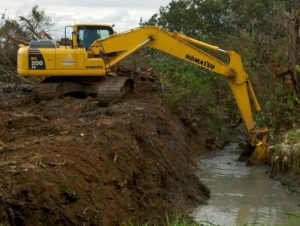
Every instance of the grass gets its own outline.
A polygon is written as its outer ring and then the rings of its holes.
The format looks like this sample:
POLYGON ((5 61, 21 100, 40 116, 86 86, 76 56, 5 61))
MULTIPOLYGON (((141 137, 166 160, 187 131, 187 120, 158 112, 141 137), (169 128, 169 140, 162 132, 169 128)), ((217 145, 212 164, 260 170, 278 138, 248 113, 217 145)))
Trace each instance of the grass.
POLYGON ((299 141, 300 141, 300 129, 295 129, 291 130, 288 134, 288 137, 290 141, 290 142, 295 143, 299 141))
POLYGON ((271 160, 270 158, 271 162, 272 169, 276 172, 282 173, 286 173, 290 172, 294 174, 295 175, 300 175, 300 142, 299 144, 300 138, 300 131, 299 127, 298 127, 291 130, 284 135, 281 141, 280 141, 275 145, 274 146, 274 150, 272 153, 271 160))

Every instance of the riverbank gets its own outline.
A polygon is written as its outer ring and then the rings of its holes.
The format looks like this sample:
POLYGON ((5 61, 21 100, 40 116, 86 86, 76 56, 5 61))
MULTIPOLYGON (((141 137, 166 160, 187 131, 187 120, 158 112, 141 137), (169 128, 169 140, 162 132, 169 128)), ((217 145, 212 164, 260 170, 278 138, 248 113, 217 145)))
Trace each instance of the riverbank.
POLYGON ((287 132, 279 139, 278 139, 277 143, 269 148, 270 150, 269 162, 271 166, 273 172, 271 176, 279 181, 290 190, 300 193, 300 128, 297 127, 287 132))
POLYGON ((122 101, 104 108, 99 106, 92 98, 80 99, 66 97, 45 101, 40 101, 30 94, 23 95, 17 90, 2 92, 0 98, 0 192, 0 225, 119 225, 130 220, 138 225, 150 221, 159 225, 166 221, 164 216, 182 213, 194 206, 205 203, 209 197, 209 189, 201 183, 194 174, 195 168, 193 162, 193 157, 207 150, 206 146, 212 147, 215 142, 206 132, 193 127, 189 121, 175 112, 173 108, 162 102, 159 97, 159 87, 151 82, 136 80, 136 90, 122 101))

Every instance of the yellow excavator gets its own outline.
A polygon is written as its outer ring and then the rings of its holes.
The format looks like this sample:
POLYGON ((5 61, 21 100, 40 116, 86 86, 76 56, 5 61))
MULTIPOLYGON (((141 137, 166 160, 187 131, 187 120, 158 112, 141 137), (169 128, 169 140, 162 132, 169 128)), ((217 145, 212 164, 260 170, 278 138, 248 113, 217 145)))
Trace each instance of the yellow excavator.
POLYGON ((254 122, 251 108, 250 97, 255 107, 256 111, 261 111, 260 107, 247 74, 244 69, 240 55, 233 51, 226 51, 220 48, 186 36, 182 34, 169 32, 159 27, 141 27, 117 34, 113 30, 112 26, 104 25, 100 25, 78 24, 73 26, 72 37, 72 43, 69 47, 68 45, 60 46, 55 42, 51 40, 42 40, 32 41, 28 46, 20 45, 18 53, 18 73, 23 76, 42 76, 46 77, 43 82, 39 85, 38 91, 41 96, 63 95, 69 93, 78 93, 83 92, 88 95, 95 96, 99 102, 106 104, 125 95, 133 85, 133 81, 130 77, 118 76, 117 72, 119 63, 143 47, 153 48, 159 50, 196 65, 224 76, 228 81, 241 115, 245 123, 249 136, 249 144, 255 148, 249 160, 251 164, 267 157, 267 144, 268 128, 256 128, 254 122), (229 59, 228 64, 210 54, 205 51, 216 52, 225 54, 229 59))

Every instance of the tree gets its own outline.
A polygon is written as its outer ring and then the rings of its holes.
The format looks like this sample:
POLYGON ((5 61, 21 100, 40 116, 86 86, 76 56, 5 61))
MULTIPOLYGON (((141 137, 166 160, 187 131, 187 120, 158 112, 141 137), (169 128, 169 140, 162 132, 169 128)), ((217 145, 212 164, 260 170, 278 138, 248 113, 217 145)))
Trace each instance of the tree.
POLYGON ((46 15, 44 10, 41 10, 37 5, 32 8, 30 13, 26 16, 20 16, 16 19, 12 19, 8 17, 4 12, 1 17, 0 36, 0 42, 1 54, 0 65, 8 65, 14 67, 16 63, 16 55, 19 44, 29 44, 30 40, 45 39, 52 39, 48 33, 49 29, 53 26, 51 19, 46 15))
MULTIPOLYGON (((299 50, 300 46, 299 39, 299 0, 253 0, 249 1, 241 0, 172 0, 168 6, 160 8, 159 12, 153 15, 149 20, 141 23, 161 26, 170 31, 174 31, 181 32, 200 40, 217 45, 226 49, 234 50, 238 52, 242 55, 244 65, 263 106, 269 109, 269 115, 273 114, 280 116, 287 111, 294 111, 287 107, 287 98, 283 91, 282 76, 278 80, 279 75, 286 74, 287 71, 295 71, 296 65, 299 65, 299 50)), ((209 86, 209 90, 214 90, 216 95, 215 100, 218 103, 222 102, 232 110, 232 100, 225 90, 224 82, 219 82, 212 74, 206 73, 201 73, 201 77, 205 80, 203 84, 209 86)), ((162 62, 163 57, 156 57, 157 61, 154 65, 163 64, 164 73, 171 68, 170 78, 170 82, 174 81, 174 75, 180 78, 188 78, 192 74, 197 74, 189 65, 182 69, 169 59, 162 62)), ((294 122, 294 116, 289 118, 274 120, 274 117, 268 117, 270 121, 267 123, 273 123, 279 126, 285 124, 291 126, 294 122)), ((294 76, 294 80, 299 84, 300 79, 294 76)), ((201 90, 203 87, 198 86, 197 89, 201 90)), ((179 82, 176 86, 183 86, 179 82)), ((185 88, 190 91, 191 86, 185 88)), ((194 80, 191 84, 195 84, 194 80)))
POLYGON ((169 5, 165 7, 161 7, 158 14, 154 14, 149 21, 143 23, 145 24, 161 26, 171 31, 176 31, 184 33, 190 36, 195 37, 200 34, 220 34, 231 27, 224 23, 227 12, 226 13, 224 1, 206 0, 207 1, 199 0, 172 0, 169 5))
MULTIPOLYGON (((299 6, 297 9, 296 7, 291 10, 288 19, 287 27, 289 38, 290 43, 289 48, 289 67, 293 69, 297 66, 296 65, 300 63, 300 10, 299 6)), ((293 70, 293 75, 297 85, 297 92, 299 96, 300 94, 300 74, 295 70, 293 70)))

